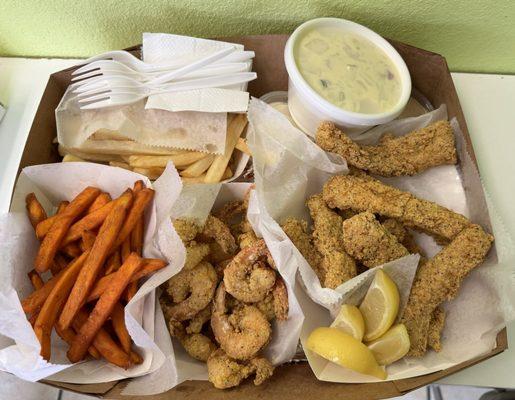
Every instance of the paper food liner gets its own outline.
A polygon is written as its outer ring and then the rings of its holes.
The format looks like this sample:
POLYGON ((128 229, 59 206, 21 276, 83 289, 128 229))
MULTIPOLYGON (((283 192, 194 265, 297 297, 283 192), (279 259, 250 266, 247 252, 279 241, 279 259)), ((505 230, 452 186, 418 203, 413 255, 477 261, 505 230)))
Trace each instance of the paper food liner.
MULTIPOLYGON (((496 224, 496 242, 506 243, 501 262, 497 263, 494 249, 482 266, 473 271, 463 283, 457 297, 453 300, 443 304, 447 314, 445 327, 442 334, 442 351, 438 353, 430 351, 422 358, 405 358, 387 368, 389 380, 417 376, 441 370, 489 352, 495 346, 497 333, 509 321, 515 318, 515 297, 512 289, 515 279, 513 251, 505 229, 496 224)), ((332 175, 347 172, 345 161, 340 157, 326 153, 315 145, 304 133, 292 126, 284 115, 257 99, 252 99, 249 108, 249 122, 248 143, 253 155, 257 196, 273 220, 279 222, 289 216, 310 220, 305 201, 313 194, 320 192, 326 180, 332 175)), ((468 196, 463 186, 461 175, 464 168, 474 168, 464 146, 457 122, 453 119, 452 124, 456 132, 457 146, 460 157, 460 166, 439 166, 412 177, 380 178, 384 183, 412 192, 415 196, 433 201, 471 218, 473 222, 489 227, 488 209, 478 206, 477 200, 468 196)), ((306 316, 301 341, 316 326, 328 326, 332 319, 329 310, 334 311, 353 291, 366 289, 367 281, 361 275, 343 284, 335 290, 321 287, 318 278, 298 250, 294 249, 301 284, 308 296, 303 297, 300 290, 296 290, 297 297, 306 316)), ((401 135, 440 119, 447 119, 446 109, 444 104, 438 109, 421 116, 397 120, 352 138, 360 143, 374 144, 384 132, 401 135)), ((377 379, 355 373, 327 362, 315 362, 313 357, 308 357, 312 368, 318 379, 336 382, 373 382, 377 379)), ((428 235, 416 234, 415 238, 429 258, 442 249, 428 235)), ((402 260, 395 260, 394 265, 402 260)))
MULTIPOLYGON (((295 263, 291 256, 291 246, 277 246, 269 241, 266 233, 261 230, 264 225, 261 209, 255 196, 251 196, 249 203, 248 218, 257 235, 264 238, 280 273, 286 284, 288 291, 289 308, 288 321, 272 321, 272 340, 263 351, 263 355, 275 365, 279 365, 292 359, 296 351, 304 316, 293 291, 295 284, 295 263)), ((175 202, 171 211, 172 219, 183 218, 190 218, 203 225, 209 213, 218 209, 229 201, 242 199, 251 185, 250 183, 226 183, 228 184, 196 185, 185 186, 179 198, 175 202)), ((160 370, 129 383, 121 394, 141 395, 148 394, 148 388, 158 385, 160 381, 166 380, 169 389, 187 380, 208 380, 206 364, 192 358, 176 339, 172 339, 172 355, 160 370)), ((166 335, 169 335, 166 328, 166 335)))
POLYGON ((0 369, 12 373, 25 380, 34 381, 43 379, 80 384, 106 382, 144 375, 159 369, 170 354, 166 338, 159 333, 166 329, 166 325, 156 312, 155 288, 172 276, 182 264, 185 256, 180 251, 180 240, 169 224, 170 205, 179 194, 182 184, 175 168, 169 165, 161 177, 154 183, 155 197, 145 216, 145 232, 143 252, 145 257, 158 257, 168 261, 169 265, 148 278, 125 308, 125 320, 129 333, 145 362, 126 371, 103 360, 96 360, 70 364, 66 356, 68 346, 53 332, 51 362, 46 362, 40 355, 40 345, 22 309, 20 299, 33 292, 26 274, 33 268, 33 263, 39 244, 27 217, 25 207, 25 195, 34 192, 50 216, 61 200, 71 200, 87 186, 95 186, 116 198, 128 187, 132 187, 135 181, 142 179, 147 187, 153 187, 146 177, 123 169, 88 163, 60 163, 28 167, 23 170, 16 185, 10 213, 2 215, 0 222, 0 255, 2 263, 0 286, 0 369))

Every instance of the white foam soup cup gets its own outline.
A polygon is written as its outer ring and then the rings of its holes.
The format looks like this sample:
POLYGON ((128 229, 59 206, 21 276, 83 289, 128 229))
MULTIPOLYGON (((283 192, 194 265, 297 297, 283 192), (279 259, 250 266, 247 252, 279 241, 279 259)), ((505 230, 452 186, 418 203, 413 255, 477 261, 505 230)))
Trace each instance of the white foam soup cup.
POLYGON ((386 123, 397 117, 405 107, 410 98, 411 90, 411 78, 407 67, 403 59, 390 43, 373 31, 359 24, 347 20, 335 18, 319 18, 308 21, 297 27, 286 43, 284 54, 285 65, 289 76, 288 95, 288 106, 292 117, 298 126, 309 135, 314 136, 320 121, 331 121, 349 133, 356 133, 364 131, 373 126, 386 123), (346 110, 335 105, 325 99, 308 84, 299 71, 295 57, 295 50, 297 42, 305 32, 318 28, 333 28, 359 36, 371 42, 381 49, 391 61, 398 71, 401 85, 400 95, 396 104, 391 108, 384 112, 373 114, 360 113, 346 110))

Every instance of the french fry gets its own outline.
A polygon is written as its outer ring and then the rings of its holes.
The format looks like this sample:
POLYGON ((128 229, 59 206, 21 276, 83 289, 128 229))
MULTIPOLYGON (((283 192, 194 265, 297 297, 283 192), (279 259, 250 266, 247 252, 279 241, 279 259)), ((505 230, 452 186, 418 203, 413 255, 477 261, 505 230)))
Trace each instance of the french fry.
MULTIPOLYGON (((204 183, 206 178, 206 174, 202 174, 202 175, 193 178, 183 177, 181 178, 183 183, 187 184, 204 183)), ((232 170, 228 166, 221 177, 221 181, 222 181, 229 178, 233 176, 232 170)))
POLYGON ((131 167, 136 168, 143 168, 158 167, 165 168, 168 162, 171 161, 177 167, 186 166, 206 157, 207 153, 192 151, 174 155, 162 155, 158 156, 150 155, 132 155, 128 156, 128 162, 131 167))
POLYGON ((82 252, 78 244, 76 243, 69 243, 65 245, 60 249, 61 252, 71 258, 75 258, 79 256, 82 252))
MULTIPOLYGON (((121 157, 118 155, 106 153, 100 153, 99 149, 97 149, 98 153, 88 151, 84 151, 84 149, 79 150, 66 148, 60 144, 58 146, 58 151, 61 156, 72 155, 81 158, 83 161, 88 162, 92 161, 99 162, 123 161, 121 157)), ((103 151, 107 150, 104 147, 103 151)))
MULTIPOLYGON (((163 268, 167 265, 165 261, 158 259, 143 259, 143 265, 139 271, 131 278, 131 282, 136 282, 143 277, 148 275, 158 270, 163 268)), ((111 284, 111 280, 112 280, 114 276, 113 272, 112 274, 106 275, 98 280, 88 296, 87 303, 93 301, 99 298, 102 294, 111 284)))
POLYGON ((83 267, 90 251, 86 251, 70 265, 60 277, 42 306, 34 325, 34 331, 41 345, 41 355, 45 360, 50 360, 51 352, 51 332, 58 315, 71 290, 80 271, 83 267))
POLYGON ((100 228, 99 232, 83 268, 79 274, 75 284, 59 318, 58 324, 60 329, 65 329, 69 327, 78 310, 81 308, 95 282, 97 276, 102 268, 107 257, 111 251, 124 222, 127 211, 132 202, 132 191, 122 194, 100 228))
POLYGON ((125 162, 117 161, 110 161, 109 164, 111 166, 120 168, 124 169, 131 170, 131 168, 129 164, 125 162))
POLYGON ((130 238, 127 238, 122 242, 120 250, 121 260, 122 264, 124 263, 130 254, 131 253, 130 238))
POLYGON ((240 137, 237 142, 235 148, 246 154, 250 156, 252 156, 250 149, 247 144, 246 140, 240 137))
POLYGON ((228 123, 225 148, 223 155, 217 155, 215 159, 206 173, 206 176, 204 180, 205 183, 215 183, 220 182, 232 156, 233 151, 238 139, 244 131, 248 122, 247 118, 245 114, 236 114, 228 123))
MULTIPOLYGON (((130 238, 130 234, 140 218, 142 217, 146 207, 150 202, 153 198, 154 194, 154 190, 148 188, 144 188, 136 193, 133 205, 132 206, 127 214, 127 217, 121 229, 113 247, 114 249, 121 245, 125 239, 130 238)), ((123 260, 123 253, 122 258, 123 260)))
POLYGON ((27 274, 35 290, 41 289, 44 285, 44 283, 42 279, 37 272, 38 271, 32 270, 27 274))
POLYGON ((132 253, 118 271, 114 273, 111 283, 107 290, 102 293, 89 317, 79 330, 67 353, 68 357, 71 362, 77 362, 83 359, 88 348, 93 341, 107 319, 112 313, 113 309, 130 281, 132 276, 140 269, 143 260, 137 254, 132 253))
POLYGON ((87 210, 87 214, 91 213, 101 208, 112 200, 111 196, 107 193, 106 192, 102 192, 95 200, 87 210))
POLYGON ((59 253, 54 257, 54 261, 51 267, 51 274, 54 276, 59 273, 62 269, 66 268, 67 264, 68 264, 64 257, 60 254, 59 253))
POLYGON ((36 229, 37 225, 44 220, 48 218, 46 212, 36 197, 34 193, 29 193, 26 197, 26 206, 28 217, 34 229, 36 229))
POLYGON ((78 218, 82 212, 86 210, 100 193, 99 189, 91 187, 87 187, 77 196, 69 204, 62 213, 57 214, 57 218, 52 226, 42 241, 34 262, 35 269, 39 272, 44 272, 48 270, 52 264, 54 258, 69 228, 77 217, 78 218))
POLYGON ((111 315, 112 325, 114 330, 123 350, 129 355, 131 351, 131 343, 132 341, 125 324, 124 313, 124 309, 122 305, 118 301, 114 307, 111 315))
MULTIPOLYGON (((113 364, 125 369, 129 368, 131 364, 131 357, 121 349, 106 330, 101 327, 94 338, 92 344, 107 361, 113 364)), ((86 311, 80 309, 73 322, 73 328, 79 333, 80 331, 88 319, 88 315, 86 311)), ((78 334, 76 334, 72 343, 73 344, 77 339, 78 334)))
POLYGON ((74 155, 70 154, 65 154, 62 160, 62 162, 84 162, 87 161, 83 159, 74 155))
POLYGON ((208 154, 207 156, 191 164, 187 168, 180 172, 181 177, 185 177, 192 178, 201 176, 211 165, 214 160, 216 156, 215 154, 208 154))
POLYGON ((115 251, 109 258, 106 264, 106 265, 105 275, 108 275, 117 270, 118 270, 121 265, 121 260, 120 253, 119 251, 115 251))
MULTIPOLYGON (((56 327, 56 332, 61 338, 64 341, 70 346, 75 337, 75 332, 70 328, 65 330, 61 330, 56 327)), ((88 352, 92 357, 96 359, 100 359, 101 356, 97 349, 92 345, 88 348, 88 352)))
POLYGON ((84 230, 82 234, 82 242, 81 240, 82 246, 82 251, 86 251, 92 248, 94 243, 96 239, 96 235, 92 231, 86 230, 84 230))
POLYGON ((150 180, 155 180, 160 177, 164 170, 164 168, 159 167, 141 168, 135 167, 134 169, 133 167, 133 172, 139 173, 139 174, 147 176, 150 180))

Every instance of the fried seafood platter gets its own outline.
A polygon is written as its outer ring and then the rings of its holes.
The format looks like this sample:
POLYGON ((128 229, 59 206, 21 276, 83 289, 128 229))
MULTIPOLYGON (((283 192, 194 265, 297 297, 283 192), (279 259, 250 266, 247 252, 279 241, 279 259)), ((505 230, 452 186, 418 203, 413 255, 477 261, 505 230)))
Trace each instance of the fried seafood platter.
POLYGON ((223 389, 237 386, 249 376, 254 376, 253 383, 258 386, 272 375, 275 366, 262 354, 272 337, 272 320, 285 321, 288 317, 288 296, 285 284, 278 272, 264 240, 257 237, 246 219, 248 195, 245 200, 228 202, 214 215, 210 214, 202 226, 191 219, 176 219, 173 224, 186 249, 186 260, 183 269, 164 284, 160 301, 171 336, 177 340, 192 358, 207 363, 208 379, 216 388, 223 389))

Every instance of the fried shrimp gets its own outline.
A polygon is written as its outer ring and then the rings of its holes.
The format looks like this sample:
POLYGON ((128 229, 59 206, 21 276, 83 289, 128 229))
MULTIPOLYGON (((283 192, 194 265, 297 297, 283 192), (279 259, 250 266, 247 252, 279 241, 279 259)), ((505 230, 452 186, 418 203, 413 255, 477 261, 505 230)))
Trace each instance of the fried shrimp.
POLYGON ((429 168, 440 165, 452 165, 457 163, 457 155, 453 130, 448 121, 440 120, 424 128, 419 129, 402 136, 384 135, 377 146, 361 146, 354 142, 331 122, 325 122, 321 123, 316 133, 316 142, 322 149, 339 154, 346 159, 347 163, 360 169, 382 176, 414 175, 429 168))
POLYGON ((173 221, 173 225, 177 233, 183 242, 188 242, 194 240, 197 235, 200 231, 200 227, 191 219, 186 219, 180 218, 173 221))
POLYGON ((313 232, 314 240, 314 244, 322 256, 321 267, 324 271, 324 279, 322 286, 334 289, 348 280, 356 276, 356 265, 354 260, 345 252, 343 242, 342 218, 328 207, 320 194, 311 197, 307 202, 308 207, 313 221, 314 228, 313 232))
POLYGON ((236 242, 228 226, 223 222, 219 219, 213 216, 214 215, 209 215, 201 232, 199 237, 206 239, 206 238, 214 240, 220 247, 224 253, 228 254, 229 256, 233 254, 237 251, 237 247, 236 242))
POLYGON ((308 231, 307 222, 290 217, 283 221, 281 226, 283 230, 314 271, 322 284, 325 280, 325 276, 324 271, 321 265, 322 261, 322 256, 314 245, 313 240, 308 231))
POLYGON ((191 334, 196 333, 200 333, 204 325, 209 321, 211 317, 211 313, 212 305, 210 304, 199 312, 191 319, 186 327, 186 333, 191 334))
POLYGON ((215 291, 218 280, 216 272, 212 265, 206 262, 202 262, 190 270, 183 270, 176 275, 169 279, 167 286, 167 293, 175 304, 167 307, 166 314, 171 318, 180 321, 189 319, 206 307, 212 299, 215 291))
POLYGON ((463 216, 435 203, 417 198, 411 194, 387 185, 370 177, 366 178, 347 175, 338 175, 329 179, 323 187, 323 197, 329 207, 343 209, 350 209, 361 212, 366 211, 386 217, 397 219, 406 226, 426 233, 436 238, 449 241, 453 239, 463 230, 471 225, 470 221, 463 216))
POLYGON ((456 295, 463 280, 469 272, 483 262, 492 244, 493 237, 485 232, 479 225, 473 224, 459 233, 451 243, 445 247, 433 258, 422 264, 416 275, 401 322, 405 324, 410 337, 410 356, 422 356, 427 350, 429 329, 432 316, 436 308, 443 302, 453 299, 456 295))
POLYGON ((185 270, 190 270, 195 267, 201 262, 208 256, 210 252, 210 248, 209 244, 205 243, 197 243, 193 241, 185 245, 186 251, 186 259, 185 264, 183 268, 185 270))
POLYGON ((289 308, 287 289, 282 278, 278 277, 272 290, 260 301, 253 304, 263 313, 268 321, 271 321, 275 319, 282 321, 287 320, 289 308))
POLYGON ((393 235, 380 224, 372 213, 368 212, 364 212, 344 221, 342 225, 344 233, 343 238, 344 249, 353 257, 362 263, 368 268, 372 268, 400 258, 409 254, 406 248, 398 242, 397 238, 393 235))
POLYGON ((227 292, 240 301, 252 303, 257 302, 263 299, 268 291, 273 287, 276 279, 276 273, 268 266, 266 261, 269 255, 265 242, 261 239, 249 247, 245 248, 238 253, 226 267, 224 271, 224 282, 227 292))
POLYGON ((254 358, 247 362, 236 361, 232 359, 220 349, 212 353, 207 361, 208 373, 208 379, 217 389, 225 389, 237 386, 245 379, 255 373, 254 385, 261 385, 265 380, 272 376, 274 368, 267 359, 260 357, 254 358))
POLYGON ((221 348, 232 358, 239 360, 248 360, 252 358, 269 342, 271 335, 271 326, 261 311, 254 306, 248 305, 243 305, 237 306, 232 310, 228 310, 226 302, 226 291, 223 281, 218 288, 215 297, 211 322, 211 327, 215 337, 221 348))
POLYGON ((180 342, 189 355, 198 360, 205 362, 207 361, 211 353, 217 349, 216 345, 206 336, 200 333, 193 333, 191 334, 187 333, 182 323, 171 318, 168 323, 169 330, 172 337, 176 337, 180 342))

